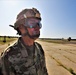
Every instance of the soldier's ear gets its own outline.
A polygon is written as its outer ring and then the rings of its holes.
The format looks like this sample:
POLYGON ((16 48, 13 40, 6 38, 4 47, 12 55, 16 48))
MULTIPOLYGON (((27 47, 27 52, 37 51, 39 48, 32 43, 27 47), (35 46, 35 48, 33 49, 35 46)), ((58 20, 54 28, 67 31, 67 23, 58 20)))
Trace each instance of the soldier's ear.
POLYGON ((18 28, 21 33, 22 34, 26 32, 24 25, 20 25, 18 28))
POLYGON ((19 31, 20 29, 24 29, 24 25, 19 25, 18 29, 19 27, 19 31))
POLYGON ((24 25, 21 25, 18 27, 19 31, 23 32, 21 31, 25 31, 25 29, 24 25))

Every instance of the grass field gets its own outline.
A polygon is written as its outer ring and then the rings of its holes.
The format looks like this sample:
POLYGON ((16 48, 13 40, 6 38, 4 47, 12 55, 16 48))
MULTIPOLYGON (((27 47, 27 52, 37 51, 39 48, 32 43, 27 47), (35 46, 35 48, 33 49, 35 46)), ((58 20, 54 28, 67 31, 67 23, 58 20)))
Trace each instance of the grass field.
POLYGON ((10 37, 0 37, 0 43, 1 45, 10 43, 11 42, 17 39, 18 38, 10 37))

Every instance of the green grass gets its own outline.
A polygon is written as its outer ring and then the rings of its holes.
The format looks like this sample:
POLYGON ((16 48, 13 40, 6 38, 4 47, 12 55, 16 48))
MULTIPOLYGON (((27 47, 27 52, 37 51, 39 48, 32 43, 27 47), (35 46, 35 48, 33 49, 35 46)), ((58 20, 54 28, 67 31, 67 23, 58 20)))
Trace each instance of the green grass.
POLYGON ((0 37, 0 44, 3 44, 1 45, 6 44, 7 44, 17 39, 18 38, 11 38, 13 37, 8 38, 10 37, 6 37, 4 41, 4 37, 0 37), (5 43, 5 41, 6 41, 6 42, 5 43))

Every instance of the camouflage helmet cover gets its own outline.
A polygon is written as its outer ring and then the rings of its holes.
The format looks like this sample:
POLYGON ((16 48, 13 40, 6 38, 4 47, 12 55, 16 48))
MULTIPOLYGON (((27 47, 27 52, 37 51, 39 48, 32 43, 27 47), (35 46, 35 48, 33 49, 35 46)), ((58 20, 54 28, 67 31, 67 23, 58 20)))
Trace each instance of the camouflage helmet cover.
POLYGON ((40 14, 38 10, 35 8, 31 8, 33 9, 25 9, 20 12, 17 16, 16 21, 14 24, 14 29, 17 29, 18 28, 20 24, 24 24, 25 23, 25 19, 28 18, 34 17, 40 19, 41 20, 40 14))

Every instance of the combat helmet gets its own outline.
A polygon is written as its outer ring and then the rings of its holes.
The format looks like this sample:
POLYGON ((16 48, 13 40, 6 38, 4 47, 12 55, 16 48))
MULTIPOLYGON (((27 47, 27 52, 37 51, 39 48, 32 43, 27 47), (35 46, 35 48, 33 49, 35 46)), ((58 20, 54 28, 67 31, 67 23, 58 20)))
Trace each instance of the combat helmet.
POLYGON ((19 26, 19 25, 24 24, 26 19, 29 18, 33 17, 37 18, 41 20, 41 16, 39 11, 35 8, 31 8, 33 9, 25 9, 20 12, 17 16, 16 21, 14 24, 14 26, 12 25, 8 25, 14 28, 16 31, 17 29, 19 26))

